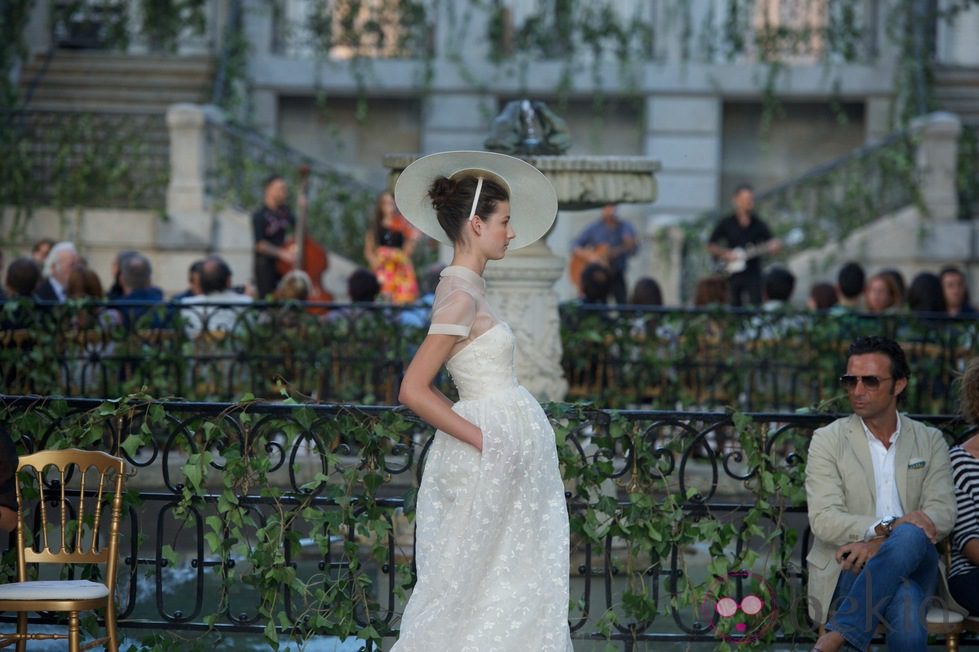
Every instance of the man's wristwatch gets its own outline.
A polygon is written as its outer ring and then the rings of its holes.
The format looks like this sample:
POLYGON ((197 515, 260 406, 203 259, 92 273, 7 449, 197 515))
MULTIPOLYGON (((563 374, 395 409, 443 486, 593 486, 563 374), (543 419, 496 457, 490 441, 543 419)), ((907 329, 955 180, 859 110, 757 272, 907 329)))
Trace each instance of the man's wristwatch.
POLYGON ((881 521, 875 528, 875 533, 879 536, 887 537, 893 532, 894 524, 897 520, 897 516, 888 516, 881 520, 881 521))

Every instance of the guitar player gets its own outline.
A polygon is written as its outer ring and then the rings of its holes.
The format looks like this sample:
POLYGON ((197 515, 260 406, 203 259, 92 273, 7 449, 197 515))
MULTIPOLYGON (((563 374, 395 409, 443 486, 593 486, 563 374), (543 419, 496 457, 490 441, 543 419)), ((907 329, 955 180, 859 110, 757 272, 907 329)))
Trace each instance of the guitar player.
MULTIPOLYGON (((618 304, 626 304, 627 291, 624 274, 628 258, 636 253, 638 247, 636 233, 631 224, 622 220, 616 215, 616 204, 606 204, 602 209, 601 218, 587 227, 572 243, 573 257, 583 263, 599 263, 608 267, 611 273, 610 284, 610 293, 618 304)), ((580 279, 573 280, 580 283, 580 279)))
POLYGON ((781 242, 773 236, 768 226, 754 211, 754 191, 749 184, 739 184, 732 195, 734 211, 717 223, 710 237, 707 247, 711 255, 725 263, 729 271, 733 271, 728 278, 731 305, 737 307, 745 305, 745 297, 750 305, 760 305, 762 301, 762 265, 760 253, 775 254, 781 249, 781 242), (746 255, 746 250, 757 253, 746 255))

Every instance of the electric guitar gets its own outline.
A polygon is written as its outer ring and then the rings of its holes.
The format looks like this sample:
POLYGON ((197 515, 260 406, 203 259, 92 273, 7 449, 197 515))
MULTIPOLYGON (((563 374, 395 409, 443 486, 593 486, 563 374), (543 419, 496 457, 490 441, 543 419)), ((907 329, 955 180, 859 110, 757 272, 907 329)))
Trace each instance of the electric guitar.
MULTIPOLYGON (((746 269, 748 261, 768 252, 768 246, 765 242, 732 249, 729 251, 733 256, 731 260, 718 259, 716 265, 716 271, 729 276, 742 272, 746 269)), ((804 234, 801 228, 795 227, 782 239, 783 247, 794 247, 804 241, 804 234)))

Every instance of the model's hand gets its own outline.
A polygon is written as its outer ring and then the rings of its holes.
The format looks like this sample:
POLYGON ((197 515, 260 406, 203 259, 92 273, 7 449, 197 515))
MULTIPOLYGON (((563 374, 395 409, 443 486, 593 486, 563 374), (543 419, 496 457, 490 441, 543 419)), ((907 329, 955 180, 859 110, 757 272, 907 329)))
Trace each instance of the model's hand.
POLYGON ((481 452, 483 451, 483 434, 480 428, 476 428, 477 436, 476 440, 473 444, 475 448, 481 452))
POLYGON ((878 551, 883 539, 876 538, 866 542, 857 542, 844 545, 837 549, 835 557, 836 561, 840 564, 843 571, 852 571, 856 573, 860 572, 866 564, 878 551))
POLYGON ((921 528, 932 543, 937 543, 938 537, 938 533, 937 528, 929 516, 922 511, 915 511, 904 515, 895 521, 894 528, 904 523, 909 523, 921 528))

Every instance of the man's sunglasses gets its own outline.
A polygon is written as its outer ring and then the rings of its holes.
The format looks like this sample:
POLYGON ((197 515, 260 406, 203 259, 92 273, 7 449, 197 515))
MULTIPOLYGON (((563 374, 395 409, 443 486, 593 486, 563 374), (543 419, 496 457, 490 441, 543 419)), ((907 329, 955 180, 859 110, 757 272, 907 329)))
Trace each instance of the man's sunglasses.
POLYGON ((858 382, 862 382, 865 388, 872 391, 879 389, 880 385, 882 381, 890 379, 892 377, 880 377, 872 375, 865 375, 861 376, 855 375, 841 375, 840 381, 844 388, 850 390, 856 388, 858 382))

